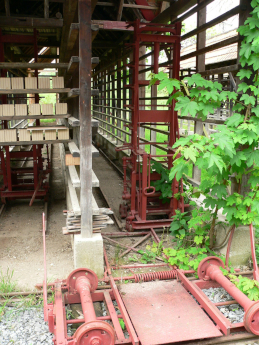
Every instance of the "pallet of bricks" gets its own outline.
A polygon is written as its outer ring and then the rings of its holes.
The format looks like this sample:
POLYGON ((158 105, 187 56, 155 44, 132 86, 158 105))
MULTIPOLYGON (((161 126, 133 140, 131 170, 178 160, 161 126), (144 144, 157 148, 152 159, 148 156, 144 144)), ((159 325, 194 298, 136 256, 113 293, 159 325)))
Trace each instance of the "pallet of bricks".
MULTIPOLYGON (((30 104, 0 104, 0 120, 13 120, 25 118, 52 118, 56 115, 67 115, 67 103, 45 104, 34 103, 30 104)), ((0 130, 0 142, 19 142, 42 141, 69 140, 69 129, 63 126, 49 127, 34 127, 32 126, 25 129, 4 129, 0 130)), ((33 77, 19 78, 14 77, 12 78, 0 78, 0 90, 12 90, 13 93, 18 90, 24 90, 24 92, 35 92, 35 93, 44 91, 64 88, 64 81, 63 77, 52 77, 52 89, 50 87, 50 78, 44 77, 39 79, 37 88, 37 78, 33 77)))

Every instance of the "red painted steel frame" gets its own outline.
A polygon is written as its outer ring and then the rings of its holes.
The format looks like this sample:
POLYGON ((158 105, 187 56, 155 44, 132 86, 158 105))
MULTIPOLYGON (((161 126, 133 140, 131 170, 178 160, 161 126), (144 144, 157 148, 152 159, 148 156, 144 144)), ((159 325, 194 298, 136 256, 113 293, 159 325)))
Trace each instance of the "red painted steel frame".
MULTIPOLYGON (((175 179, 172 184, 172 197, 167 203, 163 203, 160 197, 161 193, 156 191, 150 182, 158 180, 162 177, 157 173, 152 171, 151 165, 154 158, 159 157, 164 157, 170 169, 173 164, 173 157, 174 151, 172 147, 179 135, 179 130, 177 114, 175 110, 175 101, 169 106, 167 110, 142 110, 139 99, 139 87, 149 86, 150 80, 139 80, 139 69, 140 65, 139 56, 139 50, 142 45, 148 45, 152 44, 154 47, 154 59, 153 72, 158 74, 159 57, 159 53, 165 43, 170 50, 173 48, 173 65, 170 73, 173 78, 179 79, 180 63, 180 44, 181 24, 177 23, 173 25, 153 24, 143 24, 138 20, 131 25, 134 27, 133 52, 133 63, 129 65, 132 71, 132 84, 128 86, 132 93, 132 104, 124 105, 132 109, 132 121, 129 127, 131 131, 131 144, 125 143, 123 147, 118 149, 119 150, 127 148, 131 150, 131 154, 129 158, 123 158, 124 182, 124 189, 122 199, 127 202, 120 205, 120 211, 122 218, 126 218, 126 230, 131 231, 138 229, 157 228, 169 225, 176 209, 180 209, 184 212, 184 199, 177 200, 174 195, 179 192, 180 185, 175 179), (141 124, 150 122, 155 123, 163 123, 169 127, 169 139, 166 144, 168 150, 168 154, 162 155, 153 155, 149 154, 145 151, 139 135, 141 124), (127 169, 130 169, 130 180, 127 179, 127 169), (159 215, 159 219, 153 218, 159 215)), ((151 146, 151 141, 146 144, 151 146)))
MULTIPOLYGON (((43 145, 32 145, 32 152, 28 151, 10 152, 9 146, 4 146, 5 154, 0 145, 0 174, 3 175, 3 184, 0 188, 0 197, 2 202, 6 204, 6 200, 11 200, 20 198, 31 198, 30 206, 34 200, 44 198, 46 201, 48 197, 49 185, 47 181, 47 176, 50 171, 50 159, 47 147, 47 168, 43 167, 42 151, 43 145), (16 158, 26 158, 29 157, 33 157, 33 168, 22 168, 16 169, 11 166, 11 159, 16 158), (29 174, 29 177, 33 177, 29 181, 23 178, 25 174, 29 174)), ((0 61, 4 63, 4 43, 32 43, 34 50, 35 62, 37 62, 38 57, 37 36, 38 34, 35 28, 32 36, 20 35, 3 35, 0 28, 0 61)), ((8 104, 6 95, 2 95, 2 104, 8 104)), ((8 128, 8 121, 2 121, 2 127, 6 129, 8 128)), ((6 70, 1 70, 1 76, 5 78, 7 74, 6 70)), ((39 103, 39 95, 35 93, 35 103, 39 103)), ((35 68, 35 76, 38 77, 38 70, 35 68)), ((36 124, 40 126, 40 121, 36 119, 36 124)))

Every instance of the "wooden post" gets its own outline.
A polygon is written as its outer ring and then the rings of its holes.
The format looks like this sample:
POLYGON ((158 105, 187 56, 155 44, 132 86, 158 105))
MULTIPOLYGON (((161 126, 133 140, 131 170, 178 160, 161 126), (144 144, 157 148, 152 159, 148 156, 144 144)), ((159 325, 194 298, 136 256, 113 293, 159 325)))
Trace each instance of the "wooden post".
POLYGON ((49 0, 44 0, 44 18, 49 18, 49 0))
POLYGON ((92 237, 92 153, 91 149, 92 141, 91 114, 91 39, 92 35, 91 30, 91 0, 79 0, 78 3, 79 31, 79 88, 80 92, 79 97, 80 140, 80 174, 81 186, 80 195, 81 217, 81 237, 88 238, 92 237))
MULTIPOLYGON (((203 54, 196 57, 196 69, 198 73, 205 71, 205 54, 203 54)), ((206 7, 204 7, 204 8, 197 12, 197 28, 206 23, 206 7)), ((197 37, 197 50, 205 47, 206 43, 206 30, 196 35, 198 36, 197 37)), ((203 123, 200 121, 196 121, 194 127, 194 133, 200 134, 201 136, 203 133, 203 123)), ((194 180, 200 182, 201 178, 201 170, 196 167, 194 167, 193 172, 193 176, 194 180)), ((198 5, 202 3, 205 0, 198 0, 198 5)))
POLYGON ((9 17, 10 17, 10 5, 9 0, 5 0, 5 6, 6 16, 9 17))

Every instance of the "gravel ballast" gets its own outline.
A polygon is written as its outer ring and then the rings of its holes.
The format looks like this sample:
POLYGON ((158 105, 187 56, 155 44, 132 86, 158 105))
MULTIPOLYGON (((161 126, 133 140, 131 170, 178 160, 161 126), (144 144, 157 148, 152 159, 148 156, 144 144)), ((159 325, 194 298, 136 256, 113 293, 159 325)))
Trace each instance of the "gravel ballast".
POLYGON ((6 307, 4 315, 0 319, 0 345, 9 345, 13 344, 18 345, 53 345, 52 339, 53 335, 49 331, 47 323, 46 324, 44 320, 43 309, 37 308, 20 309, 13 307, 6 307))
MULTIPOLYGON (((245 313, 243 308, 238 304, 233 304, 231 305, 221 306, 217 306, 217 307, 226 318, 228 318, 231 323, 236 323, 243 322, 244 315, 245 313)), ((224 302, 233 300, 233 297, 229 295, 225 289, 223 288, 210 288, 208 289, 204 289, 202 290, 209 299, 214 303, 224 302)))

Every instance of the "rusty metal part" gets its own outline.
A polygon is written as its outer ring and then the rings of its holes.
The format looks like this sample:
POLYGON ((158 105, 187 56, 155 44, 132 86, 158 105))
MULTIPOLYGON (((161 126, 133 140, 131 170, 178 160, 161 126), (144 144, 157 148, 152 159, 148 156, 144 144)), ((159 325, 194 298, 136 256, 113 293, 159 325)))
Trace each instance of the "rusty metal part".
MULTIPOLYGON (((169 170, 173 165, 174 150, 172 147, 179 136, 179 130, 177 114, 175 110, 175 100, 169 105, 164 105, 165 110, 157 110, 157 104, 152 104, 151 109, 145 108, 141 99, 140 89, 149 86, 151 80, 144 80, 139 78, 139 72, 142 66, 140 62, 139 55, 141 47, 148 44, 153 46, 154 58, 151 68, 152 72, 158 73, 159 63, 159 56, 160 50, 164 49, 164 43, 173 55, 173 64, 171 60, 169 68, 171 77, 179 80, 180 64, 180 47, 181 23, 178 22, 172 25, 159 24, 145 25, 138 20, 130 25, 134 27, 134 33, 133 42, 128 44, 133 50, 133 56, 132 63, 128 64, 130 72, 129 84, 123 86, 130 89, 129 103, 124 105, 131 110, 131 118, 127 125, 131 139, 130 143, 124 143, 123 146, 116 148, 116 151, 121 151, 126 149, 130 151, 130 157, 123 157, 123 173, 124 177, 122 198, 124 202, 120 206, 120 213, 122 218, 126 218, 126 230, 130 232, 136 229, 141 230, 149 228, 155 228, 168 227, 172 221, 171 218, 177 209, 184 211, 184 200, 182 195, 179 200, 174 196, 182 190, 183 186, 182 181, 179 182, 174 179, 171 185, 172 193, 172 197, 169 197, 167 202, 162 202, 161 198, 161 192, 156 191, 152 183, 161 179, 161 175, 152 170, 152 164, 156 159, 160 159, 167 164, 169 170), (145 139, 139 136, 140 127, 151 122, 155 125, 159 123, 169 127, 168 134, 168 139, 162 143, 158 141, 149 141, 145 144, 145 139), (157 147, 157 144, 168 153, 162 155, 156 155, 148 153, 145 149, 145 145, 157 147)), ((156 81, 155 85, 159 85, 156 81)))
POLYGON ((204 338, 219 337, 223 335, 206 314, 199 306, 192 297, 178 281, 174 280, 169 281, 164 281, 148 282, 141 284, 136 283, 130 284, 124 284, 120 286, 120 291, 124 303, 129 313, 140 340, 141 344, 168 344, 181 342, 204 338))
POLYGON ((245 311, 244 321, 244 325, 247 331, 252 333, 259 336, 259 301, 255 302, 252 301, 245 295, 231 282, 224 276, 220 268, 226 268, 222 260, 216 257, 207 257, 200 262, 198 269, 198 275, 200 279, 217 281, 215 282, 219 283, 244 309, 245 311))
POLYGON ((168 271, 152 272, 137 274, 135 274, 135 282, 147 282, 157 280, 164 280, 175 279, 178 277, 177 272, 177 270, 172 270, 168 271))

